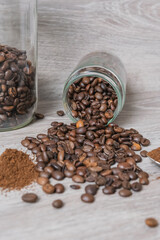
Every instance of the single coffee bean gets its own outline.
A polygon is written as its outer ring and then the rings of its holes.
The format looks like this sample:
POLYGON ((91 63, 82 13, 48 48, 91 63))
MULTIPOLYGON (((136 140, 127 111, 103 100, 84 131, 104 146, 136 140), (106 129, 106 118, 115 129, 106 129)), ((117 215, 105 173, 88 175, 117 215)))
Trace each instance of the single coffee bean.
POLYGON ((24 140, 22 140, 21 143, 24 147, 28 147, 30 143, 30 141, 26 139, 24 140))
POLYGON ((44 185, 49 182, 49 179, 44 177, 39 177, 38 176, 37 181, 38 184, 43 186, 44 185))
POLYGON ((56 208, 62 208, 63 206, 64 205, 62 200, 58 199, 56 200, 54 200, 52 204, 53 207, 56 208))
POLYGON ((36 113, 34 114, 37 119, 43 119, 44 117, 44 115, 40 113, 36 113))
POLYGON ((132 190, 137 192, 142 190, 142 186, 139 182, 135 182, 131 184, 131 186, 132 190))
POLYGON ((51 174, 47 172, 43 171, 41 173, 40 171, 39 177, 46 178, 50 178, 51 176, 51 174))
POLYGON ((130 190, 126 189, 123 189, 119 191, 119 195, 122 197, 128 197, 132 195, 132 192, 130 190))
POLYGON ((107 186, 101 190, 104 192, 102 193, 107 194, 114 194, 115 192, 115 188, 112 186, 107 186))
POLYGON ((90 203, 94 202, 94 200, 95 200, 93 195, 91 194, 86 193, 81 195, 81 199, 83 202, 90 203))
POLYGON ((139 181, 140 184, 144 185, 148 185, 149 183, 149 182, 148 178, 140 178, 139 181))
POLYGON ((77 183, 84 183, 84 178, 82 176, 78 175, 74 175, 72 178, 73 181, 77 183))
POLYGON ((146 225, 153 228, 153 227, 157 227, 158 225, 158 221, 154 218, 147 218, 145 221, 146 225))
POLYGON ((133 156, 132 157, 135 161, 137 163, 142 161, 142 160, 141 156, 140 156, 136 154, 133 156))
POLYGON ((150 145, 150 141, 149 140, 145 138, 141 138, 141 142, 142 146, 149 146, 150 145))
POLYGON ((98 189, 97 185, 93 184, 95 185, 90 185, 92 184, 88 185, 85 187, 85 192, 92 195, 96 195, 98 189))
POLYGON ((71 188, 77 190, 81 188, 79 185, 70 185, 71 188))
POLYGON ((141 178, 149 178, 149 177, 148 173, 144 172, 145 171, 141 171, 138 173, 138 177, 141 178))
POLYGON ((147 157, 148 152, 145 150, 144 150, 140 152, 140 155, 143 157, 147 157))
POLYGON ((64 174, 60 171, 53 171, 52 173, 52 177, 57 180, 61 180, 64 179, 64 174))
POLYGON ((43 186, 42 188, 45 193, 50 194, 54 193, 55 191, 55 187, 49 183, 48 183, 44 185, 43 186))
POLYGON ((129 173, 128 171, 128 175, 130 179, 131 180, 135 180, 139 177, 137 175, 134 171, 130 171, 129 173))
POLYGON ((122 187, 125 189, 126 189, 130 190, 131 188, 131 183, 130 185, 129 181, 124 180, 122 183, 122 187))
POLYGON ((84 127, 84 123, 83 120, 79 120, 78 122, 77 120, 76 126, 77 128, 84 127))
POLYGON ((63 184, 57 184, 53 187, 55 187, 55 192, 58 193, 63 193, 65 189, 63 184))
POLYGON ((24 202, 33 203, 37 202, 38 198, 38 196, 36 194, 32 193, 27 193, 23 195, 22 198, 22 199, 24 202))
POLYGON ((58 112, 57 110, 57 115, 60 116, 64 116, 65 115, 63 110, 59 110, 58 112))

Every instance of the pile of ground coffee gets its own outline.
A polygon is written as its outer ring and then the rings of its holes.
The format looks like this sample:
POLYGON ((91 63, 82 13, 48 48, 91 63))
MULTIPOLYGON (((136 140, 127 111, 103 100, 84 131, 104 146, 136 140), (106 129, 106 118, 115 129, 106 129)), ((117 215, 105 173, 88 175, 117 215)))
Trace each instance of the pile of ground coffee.
POLYGON ((156 161, 160 162, 160 147, 158 148, 153 150, 148 153, 147 156, 148 156, 156 161))
POLYGON ((35 166, 27 154, 21 151, 19 151, 15 149, 6 149, 2 154, 0 157, 0 188, 2 188, 2 190, 8 190, 6 191, 15 190, 19 190, 26 186, 31 184, 31 183, 37 179, 37 173, 35 170, 35 166))

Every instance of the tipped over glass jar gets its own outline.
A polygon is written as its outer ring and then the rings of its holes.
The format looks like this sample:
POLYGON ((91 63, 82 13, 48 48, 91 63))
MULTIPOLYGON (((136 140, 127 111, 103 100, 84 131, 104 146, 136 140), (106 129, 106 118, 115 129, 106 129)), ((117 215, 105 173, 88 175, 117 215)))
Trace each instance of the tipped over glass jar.
POLYGON ((36 107, 37 99, 37 76, 36 72, 37 54, 37 0, 0 0, 0 131, 4 131, 16 129, 27 125, 33 118, 36 107))
POLYGON ((64 108, 66 113, 73 122, 75 122, 79 119, 83 119, 89 122, 90 126, 101 125, 106 125, 112 122, 118 115, 121 111, 124 105, 126 92, 126 72, 122 63, 119 58, 111 54, 103 52, 94 52, 87 55, 80 61, 78 65, 70 75, 65 84, 63 94, 63 102, 64 108))

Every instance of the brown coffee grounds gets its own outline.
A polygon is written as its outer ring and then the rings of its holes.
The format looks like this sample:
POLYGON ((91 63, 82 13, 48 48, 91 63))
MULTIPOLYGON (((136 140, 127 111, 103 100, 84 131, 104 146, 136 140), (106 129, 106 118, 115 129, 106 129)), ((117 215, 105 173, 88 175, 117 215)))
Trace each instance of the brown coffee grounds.
POLYGON ((10 191, 11 190, 19 190, 28 185, 29 185, 37 179, 37 173, 35 170, 35 166, 27 154, 21 151, 19 151, 15 149, 6 149, 2 154, 0 157, 0 188, 2 188, 2 190, 10 191))
POLYGON ((156 161, 160 162, 160 147, 158 148, 153 150, 148 153, 147 156, 148 156, 155 160, 156 161))

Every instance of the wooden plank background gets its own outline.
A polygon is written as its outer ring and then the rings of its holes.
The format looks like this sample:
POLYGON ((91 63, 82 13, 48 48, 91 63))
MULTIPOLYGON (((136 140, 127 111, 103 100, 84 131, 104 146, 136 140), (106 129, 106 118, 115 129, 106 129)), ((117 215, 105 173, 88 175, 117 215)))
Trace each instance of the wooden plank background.
MULTIPOLYGON (((1 153, 6 147, 22 149, 20 142, 26 135, 33 136, 40 132, 45 132, 52 120, 61 120, 55 112, 62 107, 62 92, 65 81, 80 59, 87 53, 101 50, 113 53, 120 57, 126 68, 128 78, 126 103, 122 112, 116 120, 117 123, 126 128, 133 127, 137 129, 146 137, 150 138, 152 143, 147 150, 160 146, 160 31, 160 1, 155 0, 38 0, 38 37, 39 55, 38 59, 39 97, 38 110, 45 114, 45 120, 34 122, 25 128, 10 132, 0 133, 0 139, 1 153)), ((5 196, 0 194, 0 240, 37 240, 76 240, 112 240, 132 239, 160 240, 160 227, 151 230, 143 223, 146 217, 156 217, 160 224, 160 180, 155 179, 160 176, 160 168, 148 159, 144 160, 139 166, 150 173, 150 185, 144 187, 143 191, 127 199, 120 198, 118 194, 111 196, 105 196, 99 191, 94 204, 89 205, 81 202, 80 197, 84 187, 80 190, 76 191, 69 189, 70 180, 63 181, 67 191, 61 196, 45 196, 39 186, 33 186, 30 190, 35 191, 40 197, 40 201, 36 204, 31 205, 23 203, 20 198, 24 191, 10 193, 5 196), (65 204, 64 208, 60 210, 53 209, 50 202, 59 197, 64 200, 65 204)), ((65 115, 64 122, 70 122, 65 115)))

